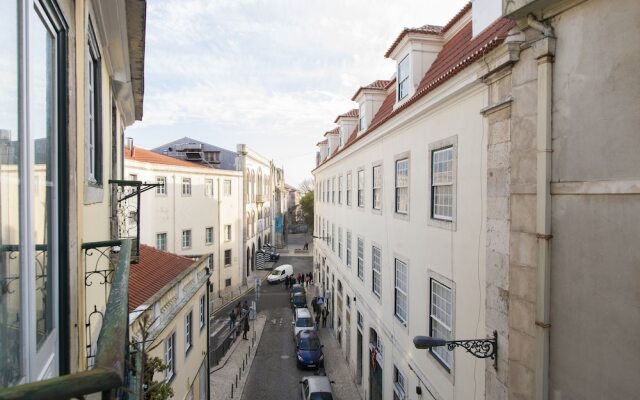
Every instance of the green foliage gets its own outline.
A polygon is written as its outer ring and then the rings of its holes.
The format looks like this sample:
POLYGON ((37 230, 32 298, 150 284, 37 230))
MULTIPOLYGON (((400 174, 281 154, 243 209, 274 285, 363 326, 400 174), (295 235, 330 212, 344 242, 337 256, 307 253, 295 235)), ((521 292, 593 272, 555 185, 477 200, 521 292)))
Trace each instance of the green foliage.
POLYGON ((314 223, 314 191, 308 191, 301 197, 300 201, 300 205, 302 212, 305 224, 308 226, 311 231, 313 231, 314 223))
POLYGON ((147 400, 166 400, 172 398, 174 394, 173 390, 168 382, 164 381, 159 382, 152 380, 156 372, 163 372, 169 367, 159 357, 148 357, 146 354, 143 356, 146 360, 144 364, 145 368, 144 375, 144 383, 145 387, 144 398, 147 400))

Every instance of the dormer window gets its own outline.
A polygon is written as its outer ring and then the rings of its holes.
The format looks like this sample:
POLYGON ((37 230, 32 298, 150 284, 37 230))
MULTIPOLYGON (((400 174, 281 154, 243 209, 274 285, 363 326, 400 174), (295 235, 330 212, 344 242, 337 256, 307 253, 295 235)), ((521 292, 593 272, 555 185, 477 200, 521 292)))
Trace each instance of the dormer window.
POLYGON ((405 98, 409 93, 409 54, 402 59, 398 65, 397 80, 397 100, 399 101, 405 98))
POLYGON ((366 104, 367 103, 363 102, 359 104, 359 130, 360 132, 364 131, 367 127, 366 112, 366 104))

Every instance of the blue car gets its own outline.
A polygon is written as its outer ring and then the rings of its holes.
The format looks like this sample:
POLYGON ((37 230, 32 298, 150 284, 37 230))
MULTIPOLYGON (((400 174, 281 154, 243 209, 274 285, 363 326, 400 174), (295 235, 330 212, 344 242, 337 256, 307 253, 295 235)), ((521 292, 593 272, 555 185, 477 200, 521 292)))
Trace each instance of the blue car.
POLYGON ((324 356, 318 334, 313 330, 303 330, 296 335, 296 346, 297 364, 298 368, 324 368, 324 356))

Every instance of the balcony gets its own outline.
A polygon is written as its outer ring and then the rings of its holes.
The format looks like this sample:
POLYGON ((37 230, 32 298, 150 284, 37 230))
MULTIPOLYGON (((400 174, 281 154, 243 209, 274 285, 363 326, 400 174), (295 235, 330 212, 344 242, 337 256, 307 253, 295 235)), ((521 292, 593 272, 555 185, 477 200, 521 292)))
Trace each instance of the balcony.
POLYGON ((85 284, 86 293, 85 300, 87 339, 87 370, 40 381, 29 383, 8 388, 0 389, 0 398, 21 399, 50 399, 83 398, 87 395, 101 393, 103 399, 119 398, 123 399, 128 398, 130 393, 138 393, 140 383, 130 371, 128 321, 128 285, 131 249, 131 240, 113 240, 101 242, 85 243, 81 247, 84 258, 85 284))

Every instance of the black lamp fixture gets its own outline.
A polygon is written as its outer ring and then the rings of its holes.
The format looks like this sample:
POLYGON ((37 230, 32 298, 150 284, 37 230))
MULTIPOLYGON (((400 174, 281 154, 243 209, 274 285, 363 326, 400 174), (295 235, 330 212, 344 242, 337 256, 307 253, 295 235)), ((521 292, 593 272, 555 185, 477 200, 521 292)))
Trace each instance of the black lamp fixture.
POLYGON ((482 339, 458 340, 448 341, 444 339, 427 336, 415 336, 413 340, 414 346, 418 349, 430 349, 434 347, 439 347, 446 346, 449 351, 451 351, 457 347, 462 347, 477 358, 491 358, 494 362, 494 367, 497 371, 497 363, 498 355, 497 351, 498 347, 497 338, 497 331, 493 331, 493 338, 482 339))

